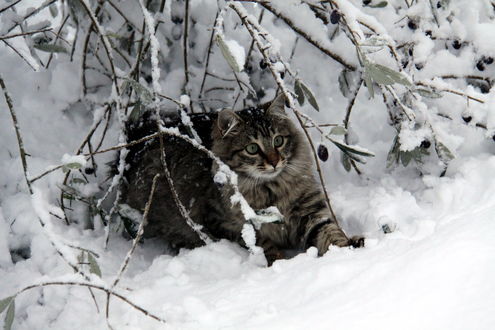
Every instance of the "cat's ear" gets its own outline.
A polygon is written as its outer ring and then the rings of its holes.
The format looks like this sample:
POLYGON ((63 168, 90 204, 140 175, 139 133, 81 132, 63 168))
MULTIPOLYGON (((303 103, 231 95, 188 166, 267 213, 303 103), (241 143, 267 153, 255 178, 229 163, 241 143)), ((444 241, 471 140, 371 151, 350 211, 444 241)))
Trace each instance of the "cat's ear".
POLYGON ((284 94, 280 92, 274 99, 271 103, 266 112, 266 114, 274 116, 279 116, 286 117, 285 108, 284 110, 286 98, 284 94))
POLYGON ((229 109, 222 109, 218 114, 217 127, 222 138, 228 135, 237 135, 240 131, 239 129, 243 121, 235 112, 229 109))

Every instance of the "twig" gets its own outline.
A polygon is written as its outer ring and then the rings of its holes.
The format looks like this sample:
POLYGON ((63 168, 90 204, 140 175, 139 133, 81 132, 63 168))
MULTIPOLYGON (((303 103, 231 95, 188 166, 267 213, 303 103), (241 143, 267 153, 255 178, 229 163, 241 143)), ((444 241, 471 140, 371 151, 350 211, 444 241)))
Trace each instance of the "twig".
POLYGON ((49 0, 51 1, 46 1, 39 7, 32 11, 21 19, 21 20, 15 22, 15 24, 9 28, 7 30, 8 34, 10 32, 18 26, 19 26, 27 19, 37 14, 44 9, 59 0, 49 0))
POLYGON ((184 23, 183 44, 183 54, 184 68, 185 82, 184 89, 185 93, 187 93, 187 89, 189 82, 188 58, 188 43, 189 21, 189 0, 185 0, 185 12, 184 23))
POLYGON ((94 289, 100 290, 118 298, 135 309, 139 311, 145 315, 158 321, 162 323, 166 323, 166 320, 159 316, 151 312, 131 301, 126 297, 102 285, 94 284, 90 282, 64 281, 53 281, 49 282, 44 282, 27 286, 17 292, 12 296, 17 296, 22 293, 32 289, 37 288, 51 286, 77 286, 86 287, 94 289))
MULTIPOLYGON (((347 129, 348 129, 351 112, 358 94, 360 89, 363 82, 363 79, 361 78, 354 93, 351 98, 347 107, 346 111, 346 115, 344 121, 344 126, 346 130, 346 133, 344 139, 345 143, 348 144, 348 136, 347 129)), ((355 170, 358 175, 361 175, 361 172, 357 166, 357 165, 354 160, 355 159, 349 158, 350 162, 352 166, 355 170)))
POLYGON ((18 0, 9 5, 5 7, 0 9, 0 14, 5 11, 16 5, 23 0, 18 0))
MULTIPOLYGON (((59 36, 63 28, 70 16, 71 15, 67 15, 63 21, 56 35, 56 37, 53 43, 55 45, 59 38, 59 36)), ((53 56, 53 52, 51 52, 49 58, 47 62, 46 66, 47 70, 51 62, 53 56)))
MULTIPOLYGON (((207 48, 206 60, 205 69, 202 81, 200 87, 199 96, 201 98, 204 87, 208 71, 210 56, 212 52, 212 48, 213 38, 215 33, 215 29, 212 29, 210 37, 208 49, 207 48)), ((219 16, 219 12, 218 9, 214 21, 216 22, 219 16)))
POLYGON ((2 42, 8 46, 10 48, 23 60, 35 71, 39 70, 38 69, 32 65, 28 59, 14 47, 7 41, 6 40, 2 40, 2 42))
POLYGON ((349 63, 340 56, 321 44, 310 35, 303 31, 304 30, 289 18, 282 13, 277 11, 269 2, 261 1, 251 1, 253 2, 257 2, 259 3, 278 18, 282 19, 290 28, 301 36, 306 40, 312 45, 321 51, 328 56, 341 64, 346 68, 354 72, 357 69, 355 65, 349 63))
POLYGON ((439 88, 426 82, 422 81, 418 82, 416 82, 416 85, 421 86, 431 87, 437 90, 450 93, 468 98, 469 99, 483 104, 486 102, 485 101, 475 97, 469 95, 463 92, 451 89, 445 88, 439 88))
POLYGON ((47 32, 52 30, 52 28, 47 28, 45 29, 38 30, 34 31, 30 31, 21 33, 12 34, 10 35, 0 36, 0 40, 4 40, 13 38, 21 36, 31 35, 33 34, 47 32))
POLYGON ((11 116, 14 126, 18 143, 19 150, 22 163, 24 175, 28 188, 30 195, 34 192, 31 187, 31 183, 28 178, 28 171, 26 157, 26 153, 24 148, 24 144, 22 138, 19 125, 11 97, 7 90, 5 83, 2 77, 0 75, 0 86, 2 89, 4 94, 5 100, 10 111, 11 116))

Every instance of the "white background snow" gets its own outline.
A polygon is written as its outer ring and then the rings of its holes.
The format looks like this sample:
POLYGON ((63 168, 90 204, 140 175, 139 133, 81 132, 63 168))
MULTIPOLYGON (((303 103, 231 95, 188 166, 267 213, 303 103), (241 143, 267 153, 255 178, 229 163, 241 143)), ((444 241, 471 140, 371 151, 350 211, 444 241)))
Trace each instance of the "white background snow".
MULTIPOLYGON (((431 158, 423 167, 413 162, 408 166, 386 167, 388 153, 396 132, 388 123, 387 111, 380 94, 370 101, 367 89, 362 86, 353 109, 351 123, 354 142, 377 154, 361 167, 362 175, 343 170, 338 149, 330 148, 330 160, 322 164, 332 204, 343 228, 350 235, 363 234, 367 239, 363 249, 333 248, 319 259, 313 247, 289 260, 278 260, 269 269, 250 259, 248 251, 231 242, 221 241, 171 257, 159 242, 151 240, 139 245, 116 291, 167 321, 163 324, 144 315, 115 297, 111 298, 108 324, 105 315, 106 294, 95 289, 96 305, 86 287, 53 286, 34 289, 20 294, 15 298, 16 311, 13 329, 104 329, 110 326, 116 329, 495 329, 495 144, 491 136, 494 131, 494 89, 487 95, 461 81, 449 81, 455 88, 486 101, 479 104, 454 94, 444 93, 442 98, 427 101, 428 107, 420 116, 436 118, 436 131, 455 156, 442 178, 439 159, 431 158), (382 225, 388 225, 393 233, 383 234, 382 225), (437 113, 450 116, 452 120, 434 117, 437 113), (460 115, 473 117, 468 125, 460 115), (480 122, 487 128, 475 127, 480 122)), ((105 249, 105 228, 96 220, 94 229, 84 229, 84 218, 89 216, 82 205, 75 204, 74 214, 79 216, 79 224, 68 225, 48 213, 60 215, 57 201, 64 172, 58 170, 35 182, 35 195, 30 197, 24 178, 13 124, 2 92, 0 99, 0 300, 27 286, 47 281, 82 281, 51 246, 49 237, 97 252, 103 278, 91 277, 95 284, 111 285, 132 243, 118 234, 110 234, 109 247, 105 249), (50 224, 42 229, 38 217, 50 224), (20 257, 30 249, 30 258, 20 257)), ((67 55, 56 55, 49 70, 33 71, 18 55, 0 43, 0 71, 14 102, 28 157, 29 176, 33 177, 60 163, 84 162, 72 157, 100 112, 89 103, 77 103, 82 98, 79 61, 70 62, 67 55)), ((471 46, 458 50, 436 46, 421 32, 429 27, 412 31, 396 18, 429 14, 429 1, 422 1, 398 14, 390 7, 406 1, 393 1, 385 8, 362 8, 361 1, 353 0, 352 4, 377 19, 366 18, 371 25, 381 23, 396 42, 416 41, 415 60, 424 67, 413 72, 415 80, 427 80, 445 74, 472 74, 479 56, 495 56, 493 9, 488 1, 455 0, 450 5, 454 14, 450 24, 446 20, 435 30, 436 37, 469 42, 471 46)), ((339 91, 337 79, 342 67, 300 39, 290 64, 315 94, 321 110, 317 113, 306 103, 301 110, 320 123, 342 123, 348 101, 339 91)), ((294 17, 319 39, 327 37, 326 27, 306 18, 311 11, 291 8, 300 1, 275 1, 275 5, 294 17)), ((286 59, 290 57, 295 34, 286 29, 282 21, 271 18, 261 22, 280 42, 280 54, 286 59)), ((181 95, 182 68, 159 75, 162 92, 177 98, 181 95)), ((97 157, 99 180, 80 188, 87 196, 101 193, 106 163, 116 154, 104 154, 97 157)), ((331 42, 323 41, 357 65, 355 50, 342 32, 331 42)), ((234 31, 230 22, 224 29, 225 36, 247 53, 250 38, 241 27, 234 31)), ((207 1, 194 0, 190 6, 204 12, 199 23, 212 26, 216 8, 207 1)), ((404 150, 414 149, 428 133, 403 130, 404 150)), ((119 126, 115 118, 104 146, 117 145, 119 126)), ((389 52, 383 51, 372 55, 376 62, 392 65, 389 52)), ((12 16, 0 14, 0 30, 3 34, 12 21, 12 16)), ((211 60, 219 66, 229 68, 215 45, 217 57, 211 60)), ((38 1, 24 1, 17 9, 21 14, 38 1)), ((495 64, 476 74, 493 78, 495 64)), ((30 54, 21 38, 11 41, 25 53, 30 54)), ((64 246, 63 251, 73 262, 78 252, 64 246)), ((168 54, 166 43, 157 33, 161 53, 168 54)), ((46 9, 33 23, 50 17, 46 9)), ((269 90, 263 101, 271 100, 275 91, 269 90)), ((225 19, 234 23, 235 15, 230 11, 225 19)), ((143 18, 136 13, 136 23, 140 26, 143 18)), ((206 49, 207 37, 199 48, 206 49)), ((170 50, 169 56, 183 56, 170 50)), ((13 3, 2 1, 0 8, 13 3)))

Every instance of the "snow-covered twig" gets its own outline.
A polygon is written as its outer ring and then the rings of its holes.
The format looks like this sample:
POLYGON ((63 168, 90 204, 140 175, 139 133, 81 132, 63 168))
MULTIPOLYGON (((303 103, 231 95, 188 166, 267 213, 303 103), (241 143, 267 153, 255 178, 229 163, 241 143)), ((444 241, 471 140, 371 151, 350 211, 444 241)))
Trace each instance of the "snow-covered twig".
POLYGON ((85 281, 50 281, 42 282, 34 284, 27 286, 22 289, 18 291, 10 297, 16 297, 22 293, 36 288, 51 286, 78 286, 85 287, 102 291, 107 293, 118 298, 135 309, 147 316, 156 320, 162 323, 166 323, 165 319, 155 314, 131 301, 130 299, 119 293, 118 293, 104 285, 85 281))
MULTIPOLYGON (((258 3, 269 11, 277 17, 283 20, 291 29, 302 37, 312 45, 331 58, 341 64, 346 68, 354 72, 357 68, 355 65, 350 63, 343 58, 328 47, 329 46, 322 43, 322 42, 316 39, 309 33, 305 29, 302 25, 295 22, 294 20, 275 8, 272 3, 265 1, 260 1, 246 0, 246 2, 254 2, 258 3)), ((243 0, 236 0, 239 1, 245 1, 243 0)))
POLYGON ((111 287, 113 289, 119 282, 123 273, 124 273, 133 254, 144 233, 144 228, 147 223, 148 214, 152 203, 158 179, 160 178, 160 174, 156 174, 153 179, 151 189, 149 195, 148 200, 145 206, 143 216, 135 238, 133 240, 132 247, 128 252, 123 262, 122 263, 118 273, 111 287))
POLYGON ((29 178, 28 171, 26 157, 26 153, 24 147, 24 145, 19 125, 15 111, 12 99, 7 89, 4 80, 0 75, 0 87, 2 88, 6 102, 10 112, 16 134, 19 150, 23 168, 24 175, 28 189, 31 195, 33 192, 29 178))

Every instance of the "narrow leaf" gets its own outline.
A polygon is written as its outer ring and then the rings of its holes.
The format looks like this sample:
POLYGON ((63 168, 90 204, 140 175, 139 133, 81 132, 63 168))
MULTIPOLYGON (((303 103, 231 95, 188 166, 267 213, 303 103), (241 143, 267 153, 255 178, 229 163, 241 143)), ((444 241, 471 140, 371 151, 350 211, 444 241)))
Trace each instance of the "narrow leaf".
POLYGON ((3 312, 15 297, 16 296, 12 296, 5 298, 1 300, 0 301, 0 315, 3 312))
POLYGON ((380 3, 373 5, 369 5, 369 7, 374 8, 382 8, 387 6, 388 4, 388 2, 386 1, 381 1, 380 3))
POLYGON ((455 158, 455 157, 449 149, 442 143, 436 140, 435 147, 437 154, 442 161, 446 163, 455 158))
POLYGON ((219 46, 223 56, 229 65, 233 70, 235 72, 240 72, 242 69, 239 65, 228 45, 225 41, 222 36, 218 34, 216 38, 217 43, 219 46))
POLYGON ((86 181, 80 178, 73 178, 71 181, 72 184, 86 184, 86 181))
POLYGON ((296 79, 295 82, 294 87, 294 91, 297 96, 298 103, 302 106, 304 104, 305 98, 304 93, 302 89, 301 84, 299 79, 296 79))
POLYGON ((404 167, 407 167, 411 160, 412 160, 412 156, 411 152, 407 151, 403 151, 401 152, 400 153, 400 158, 401 162, 404 167))
POLYGON ((146 105, 150 104, 153 100, 153 95, 151 91, 147 88, 138 82, 132 79, 128 78, 126 78, 124 83, 122 87, 123 90, 125 90, 129 87, 133 88, 140 100, 144 105, 146 105))
POLYGON ((341 155, 341 162, 344 168, 347 172, 350 172, 351 168, 351 163, 350 159, 346 153, 342 152, 341 155))
POLYGON ((385 167, 389 168, 398 163, 400 150, 400 145, 398 135, 394 138, 394 140, 392 146, 387 156, 387 166, 385 167))
POLYGON ((101 270, 96 260, 92 254, 88 252, 87 257, 88 255, 88 260, 90 267, 90 273, 96 274, 97 276, 101 278, 102 275, 101 270))
POLYGON ((4 330, 11 330, 12 326, 15 316, 15 300, 12 300, 10 304, 9 305, 5 318, 4 323, 4 330))
POLYGON ((135 104, 129 116, 129 120, 132 122, 137 122, 139 119, 141 115, 142 111, 142 105, 140 101, 138 100, 135 104))
POLYGON ((41 51, 52 53, 68 53, 67 49, 64 47, 59 45, 49 44, 35 44, 34 47, 35 48, 41 51))
POLYGON ((74 162, 70 163, 64 164, 64 168, 65 167, 69 169, 80 169, 82 167, 81 163, 77 162, 74 162))
POLYGON ((371 99, 372 98, 374 97, 374 90, 372 80, 370 75, 368 71, 366 70, 365 69, 364 77, 364 81, 369 93, 371 99))
POLYGON ((407 77, 401 73, 382 65, 366 61, 365 63, 366 71, 374 81, 378 83, 378 84, 389 85, 397 83, 407 86, 412 86, 407 77))
POLYGON ((417 88, 416 90, 421 96, 429 98, 441 98, 443 95, 438 92, 431 89, 421 88, 417 88))
POLYGON ((330 139, 332 143, 333 143, 340 149, 348 153, 354 154, 367 157, 374 157, 375 155, 371 152, 365 149, 360 147, 347 145, 343 143, 330 139))
POLYGON ((334 126, 336 127, 332 127, 329 133, 329 134, 336 135, 343 135, 347 133, 347 130, 342 126, 334 126))
POLYGON ((319 107, 313 93, 312 92, 304 83, 300 82, 300 85, 304 93, 308 100, 308 101, 315 110, 319 111, 319 107))

